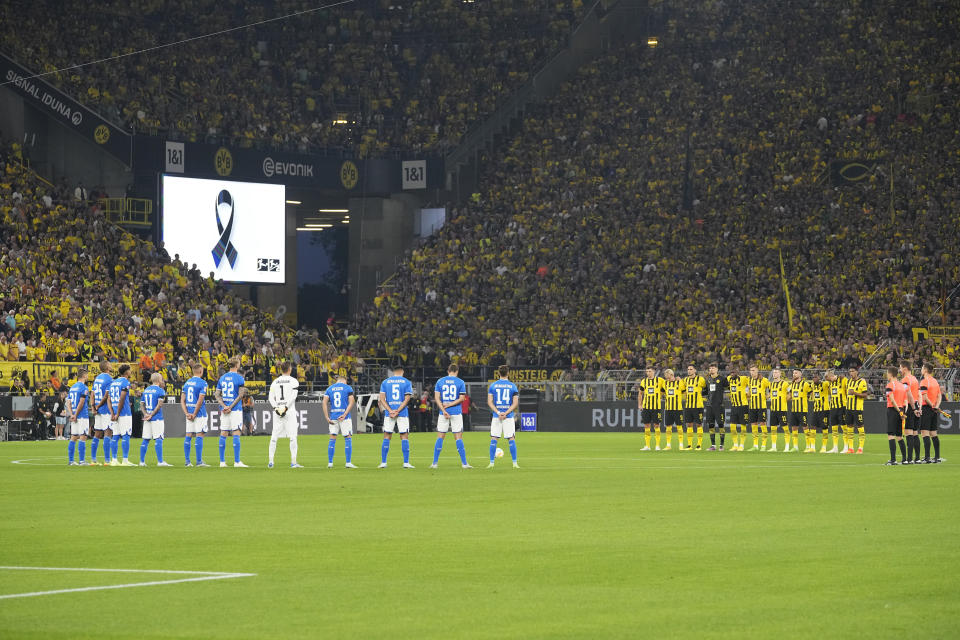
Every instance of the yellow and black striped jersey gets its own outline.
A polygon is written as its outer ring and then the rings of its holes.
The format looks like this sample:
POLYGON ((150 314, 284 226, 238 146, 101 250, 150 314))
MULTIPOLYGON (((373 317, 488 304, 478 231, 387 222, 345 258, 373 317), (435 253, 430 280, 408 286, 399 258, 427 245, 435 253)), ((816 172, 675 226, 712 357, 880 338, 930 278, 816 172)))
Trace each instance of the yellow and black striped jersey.
POLYGON ((706 381, 704 377, 699 375, 687 376, 683 378, 684 388, 684 394, 683 403, 685 408, 692 409, 700 409, 704 407, 703 395, 703 391, 706 386, 706 381))
POLYGON ((802 380, 791 380, 790 387, 791 411, 796 412, 807 413, 808 409, 808 399, 812 389, 811 382, 802 380))
POLYGON ((782 379, 780 380, 771 382, 770 387, 771 392, 770 399, 770 407, 772 411, 788 411, 789 404, 788 401, 789 382, 782 379))
POLYGON ((828 407, 827 403, 829 390, 828 392, 829 383, 825 381, 814 383, 811 384, 812 401, 813 405, 812 408, 814 412, 826 411, 828 407))
POLYGON ((825 385, 828 396, 828 409, 840 409, 845 407, 846 401, 846 392, 847 378, 836 377, 838 378, 831 382, 826 380, 825 385))
POLYGON ((654 409, 658 410, 662 408, 662 395, 665 387, 663 378, 657 377, 651 378, 643 378, 640 382, 642 401, 642 409, 654 409))
POLYGON ((731 375, 727 377, 730 396, 731 405, 735 407, 747 406, 749 401, 749 377, 744 375, 736 376, 731 375))
POLYGON ((767 409, 767 397, 770 386, 770 382, 766 377, 749 378, 749 409, 767 409))
POLYGON ((668 411, 675 410, 683 410, 683 394, 685 387, 683 380, 676 378, 673 380, 664 380, 664 409, 668 411))
POLYGON ((867 384, 865 378, 858 378, 854 379, 847 379, 846 390, 846 409, 854 411, 863 411, 863 398, 855 397, 852 393, 867 393, 867 384))

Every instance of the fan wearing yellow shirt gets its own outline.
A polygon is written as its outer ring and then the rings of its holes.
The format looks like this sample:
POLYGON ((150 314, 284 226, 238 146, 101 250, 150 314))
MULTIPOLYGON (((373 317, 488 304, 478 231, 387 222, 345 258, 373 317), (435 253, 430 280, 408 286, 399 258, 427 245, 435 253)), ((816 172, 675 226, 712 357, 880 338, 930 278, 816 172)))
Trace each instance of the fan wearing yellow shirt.
POLYGON ((678 449, 684 451, 682 414, 683 406, 683 381, 675 377, 675 372, 667 367, 664 371, 664 381, 663 396, 665 445, 664 450, 670 450, 672 446, 672 428, 676 427, 678 438, 678 449))
POLYGON ((705 378, 699 375, 694 365, 688 365, 687 370, 687 375, 683 380, 684 391, 683 404, 683 418, 687 428, 687 444, 689 448, 692 444, 694 428, 696 428, 696 443, 695 450, 702 450, 704 434, 703 419, 704 408, 703 395, 706 384, 705 378))
POLYGON ((828 423, 831 430, 832 442, 832 449, 826 450, 826 442, 820 453, 838 453, 839 431, 845 426, 844 409, 846 402, 846 395, 847 379, 839 377, 834 371, 828 371, 825 375, 827 387, 828 423))
POLYGON ((731 407, 730 430, 733 442, 732 451, 744 451, 746 433, 747 415, 749 399, 749 377, 740 375, 737 366, 731 365, 731 372, 727 378, 731 407), (743 431, 738 433, 741 426, 743 431))
POLYGON ((662 395, 665 387, 663 379, 656 376, 654 367, 647 367, 645 372, 646 377, 639 382, 638 406, 641 410, 641 422, 644 426, 645 447, 641 451, 650 451, 651 431, 656 434, 656 450, 660 451, 660 433, 659 428, 661 423, 662 395))
POLYGON ((751 451, 762 451, 766 449, 768 437, 767 420, 767 403, 770 387, 770 380, 760 376, 758 367, 754 365, 749 368, 750 375, 748 386, 749 393, 748 402, 748 420, 750 424, 753 437, 753 446, 751 451), (758 448, 758 437, 762 432, 762 441, 758 448))
POLYGON ((847 405, 844 412, 846 423, 844 430, 844 448, 840 453, 849 454, 854 453, 854 432, 855 428, 859 439, 859 447, 856 453, 862 454, 865 441, 865 433, 863 415, 863 406, 867 393, 867 384, 865 379, 861 378, 857 367, 850 367, 847 381, 846 392, 847 405))
POLYGON ((790 419, 791 431, 791 447, 785 448, 785 452, 798 452, 799 434, 801 426, 807 439, 805 452, 815 451, 815 444, 809 434, 807 415, 809 406, 808 400, 812 387, 809 381, 803 380, 801 369, 794 369, 790 387, 791 411, 790 419))
POLYGON ((782 378, 782 369, 777 368, 772 371, 772 380, 770 386, 770 426, 771 442, 768 451, 775 453, 778 449, 778 428, 783 430, 785 441, 785 448, 790 449, 790 432, 788 422, 788 411, 789 405, 788 394, 790 383, 782 378))

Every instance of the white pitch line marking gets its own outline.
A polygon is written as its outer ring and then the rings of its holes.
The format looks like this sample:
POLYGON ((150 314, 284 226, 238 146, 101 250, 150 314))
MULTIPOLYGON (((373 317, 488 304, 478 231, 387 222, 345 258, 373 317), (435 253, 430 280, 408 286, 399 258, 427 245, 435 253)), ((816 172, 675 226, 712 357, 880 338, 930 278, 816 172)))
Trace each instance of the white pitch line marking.
POLYGON ((0 595, 0 600, 7 599, 80 592, 140 587, 238 578, 253 577, 257 575, 253 573, 221 572, 210 572, 179 570, 151 570, 50 567, 10 566, 0 566, 0 570, 48 571, 65 572, 71 571, 78 572, 129 573, 180 575, 189 575, 194 577, 181 578, 169 580, 160 580, 114 585, 94 586, 0 595))

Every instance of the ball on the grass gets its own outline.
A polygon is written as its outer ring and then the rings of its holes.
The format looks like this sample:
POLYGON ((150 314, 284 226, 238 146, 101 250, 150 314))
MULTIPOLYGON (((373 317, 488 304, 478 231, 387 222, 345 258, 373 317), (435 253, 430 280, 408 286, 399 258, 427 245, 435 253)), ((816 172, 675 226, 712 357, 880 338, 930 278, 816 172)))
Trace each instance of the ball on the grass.
POLYGON ((496 458, 500 458, 504 456, 504 451, 500 448, 498 447, 495 452, 495 456, 496 458))

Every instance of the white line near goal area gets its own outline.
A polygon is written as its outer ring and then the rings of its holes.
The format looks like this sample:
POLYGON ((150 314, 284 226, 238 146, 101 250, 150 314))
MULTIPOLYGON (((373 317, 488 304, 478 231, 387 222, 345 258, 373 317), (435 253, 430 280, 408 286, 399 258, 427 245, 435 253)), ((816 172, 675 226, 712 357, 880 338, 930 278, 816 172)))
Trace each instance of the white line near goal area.
POLYGON ((0 600, 79 592, 130 588, 205 581, 253 577, 257 575, 253 573, 225 572, 213 572, 178 570, 114 569, 62 567, 6 566, 0 566, 0 571, 40 571, 63 572, 116 573, 158 574, 176 576, 191 576, 171 579, 110 585, 81 587, 10 594, 0 594, 0 600))

